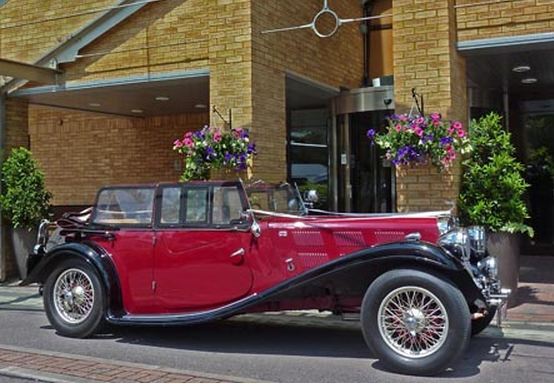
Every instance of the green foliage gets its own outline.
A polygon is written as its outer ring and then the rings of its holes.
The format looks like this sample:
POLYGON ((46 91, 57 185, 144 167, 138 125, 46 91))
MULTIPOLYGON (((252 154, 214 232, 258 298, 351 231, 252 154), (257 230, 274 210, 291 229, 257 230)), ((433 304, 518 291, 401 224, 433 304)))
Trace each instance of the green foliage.
POLYGON ((493 232, 504 231, 512 233, 516 232, 527 233, 533 237, 533 229, 524 224, 524 219, 529 218, 523 196, 529 186, 522 177, 523 167, 514 157, 515 149, 511 142, 510 134, 503 129, 501 122, 501 118, 498 114, 492 113, 477 121, 473 120, 470 126, 470 136, 471 154, 463 163, 463 174, 459 204, 460 220, 467 225, 483 225, 493 232))
POLYGON ((25 228, 30 230, 36 226, 41 220, 47 216, 49 209, 49 201, 52 196, 45 188, 44 183, 44 174, 39 168, 30 151, 24 148, 13 149, 13 150, 2 166, 2 193, 0 196, 0 205, 3 215, 10 220, 14 228, 25 228))

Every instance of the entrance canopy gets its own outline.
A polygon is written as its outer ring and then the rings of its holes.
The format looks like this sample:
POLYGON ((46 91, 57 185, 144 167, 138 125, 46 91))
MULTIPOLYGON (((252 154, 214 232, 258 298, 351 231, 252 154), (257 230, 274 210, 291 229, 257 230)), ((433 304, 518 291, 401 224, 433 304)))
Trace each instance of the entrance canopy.
POLYGON ((107 81, 98 81, 83 83, 74 83, 61 86, 47 86, 21 89, 11 94, 10 97, 23 98, 34 104, 78 110, 113 114, 123 116, 140 116, 171 115, 194 112, 207 112, 209 103, 209 72, 205 70, 177 73, 162 74, 154 76, 115 79, 107 81))

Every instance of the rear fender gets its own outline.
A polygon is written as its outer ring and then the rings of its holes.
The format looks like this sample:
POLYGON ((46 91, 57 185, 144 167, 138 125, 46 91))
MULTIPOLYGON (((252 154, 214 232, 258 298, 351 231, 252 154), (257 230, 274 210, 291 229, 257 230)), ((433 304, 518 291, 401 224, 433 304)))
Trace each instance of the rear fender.
POLYGON ((78 258, 88 263, 97 271, 99 276, 105 287, 110 310, 113 313, 123 313, 120 283, 114 263, 108 253, 102 248, 90 242, 82 242, 80 243, 68 243, 58 246, 42 256, 27 278, 22 281, 20 285, 27 285, 33 283, 37 283, 44 284, 49 275, 56 267, 60 263, 69 258, 78 258))

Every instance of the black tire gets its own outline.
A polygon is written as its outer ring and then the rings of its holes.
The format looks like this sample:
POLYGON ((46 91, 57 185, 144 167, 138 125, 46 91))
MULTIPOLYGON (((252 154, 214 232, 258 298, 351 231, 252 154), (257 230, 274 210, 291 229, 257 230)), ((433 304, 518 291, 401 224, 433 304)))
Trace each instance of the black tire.
POLYGON ((486 315, 480 319, 472 320, 471 329, 471 335, 474 336, 480 333, 489 326, 492 321, 493 320, 497 310, 497 307, 491 307, 488 311, 486 315))
POLYGON ((43 297, 45 310, 48 320, 58 333, 64 336, 76 338, 85 338, 94 334, 103 324, 106 311, 105 289, 101 281, 95 268, 85 261, 77 258, 71 258, 62 262, 54 268, 46 280, 44 287, 44 292, 43 297), (86 314, 82 319, 78 319, 73 322, 66 319, 62 313, 71 318, 71 312, 65 311, 61 303, 55 304, 56 297, 55 290, 58 279, 64 274, 66 275, 71 271, 76 271, 87 276, 93 288, 93 295, 92 304, 86 314))
MULTIPOLYGON (((471 323, 469 308, 462 293, 449 281, 421 271, 403 269, 386 272, 375 280, 368 289, 362 302, 361 317, 362 330, 366 343, 387 369, 400 373, 415 375, 432 375, 441 372, 464 352, 470 339, 471 323), (395 295, 403 295, 402 291, 415 292, 426 295, 433 302, 432 295, 440 303, 435 307, 440 309, 441 304, 445 312, 442 326, 445 331, 437 338, 441 342, 436 342, 435 349, 429 348, 426 356, 414 356, 410 351, 413 347, 400 351, 401 346, 390 340, 399 333, 385 335, 387 330, 380 331, 379 309, 383 303, 383 310, 395 295)), ((416 331, 418 335, 428 329, 427 322, 419 322, 417 327, 424 327, 416 331)), ((403 322, 398 322, 400 328, 404 327, 404 334, 408 326, 405 317, 403 322)), ((416 318, 421 319, 421 310, 416 318)))

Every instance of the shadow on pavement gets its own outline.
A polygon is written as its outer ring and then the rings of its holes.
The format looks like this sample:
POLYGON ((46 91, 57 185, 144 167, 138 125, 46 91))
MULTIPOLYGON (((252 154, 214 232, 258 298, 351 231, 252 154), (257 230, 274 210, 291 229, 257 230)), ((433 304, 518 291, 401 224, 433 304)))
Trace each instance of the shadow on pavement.
MULTIPOLYGON (((113 328, 111 333, 98 335, 98 339, 112 339, 120 343, 195 351, 221 353, 285 355, 295 356, 376 359, 367 347, 360 331, 344 329, 321 328, 291 325, 255 323, 235 321, 220 321, 222 322, 184 327, 149 328, 145 327, 113 328)), ((496 336, 485 335, 472 338, 468 349, 457 363, 437 377, 441 378, 468 378, 479 374, 481 365, 485 362, 496 364, 502 364, 510 361, 512 352, 522 345, 554 348, 554 342, 549 342, 519 339, 505 338, 500 335, 496 336)), ((376 361, 371 366, 376 369, 387 371, 380 361, 376 361)))

